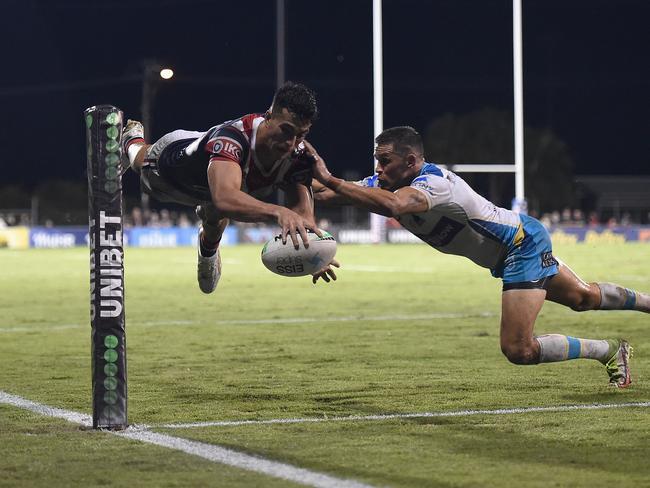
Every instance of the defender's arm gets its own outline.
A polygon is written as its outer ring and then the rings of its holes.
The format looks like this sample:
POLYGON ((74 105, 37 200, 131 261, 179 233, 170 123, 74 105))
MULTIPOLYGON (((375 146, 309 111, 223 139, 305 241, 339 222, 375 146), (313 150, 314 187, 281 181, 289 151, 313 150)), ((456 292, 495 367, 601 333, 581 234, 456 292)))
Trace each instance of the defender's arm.
POLYGON ((417 189, 410 187, 404 187, 394 192, 389 191, 378 188, 371 188, 363 187, 330 175, 328 179, 324 181, 324 186, 347 201, 355 205, 360 206, 374 213, 380 214, 389 217, 398 217, 405 214, 418 213, 429 210, 429 205, 425 196, 417 189))

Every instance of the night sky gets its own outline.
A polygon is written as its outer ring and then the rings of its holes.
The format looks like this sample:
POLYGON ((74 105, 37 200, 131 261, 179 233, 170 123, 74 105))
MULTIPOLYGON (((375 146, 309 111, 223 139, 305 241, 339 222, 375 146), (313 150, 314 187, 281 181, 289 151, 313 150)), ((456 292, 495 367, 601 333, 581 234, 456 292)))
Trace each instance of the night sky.
MULTIPOLYGON (((174 68, 176 77, 160 85, 153 108, 152 137, 177 128, 204 130, 222 121, 267 109, 275 88, 275 1, 269 0, 234 2, 189 0, 185 1, 5 0, 0 38, 3 64, 0 93, 3 121, 0 131, 2 176, 0 184, 21 184, 29 187, 49 179, 85 180, 85 137, 82 114, 87 106, 109 102, 123 109, 127 118, 140 118, 142 60, 155 59, 174 68)), ((577 174, 650 174, 650 61, 650 2, 646 0, 523 0, 525 120, 530 127, 549 127, 567 143, 577 174)), ((408 124, 423 132, 432 120, 449 112, 462 114, 488 107, 512 112, 512 0, 384 0, 384 127, 408 124)), ((287 79, 304 82, 318 93, 321 116, 309 137, 336 173, 351 169, 367 174, 372 164, 372 0, 287 0, 287 79)))

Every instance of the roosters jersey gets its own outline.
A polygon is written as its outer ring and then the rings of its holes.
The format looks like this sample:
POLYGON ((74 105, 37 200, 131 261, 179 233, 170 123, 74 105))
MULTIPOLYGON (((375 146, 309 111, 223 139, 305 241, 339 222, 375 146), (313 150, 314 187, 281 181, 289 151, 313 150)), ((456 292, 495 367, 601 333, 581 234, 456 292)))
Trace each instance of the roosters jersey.
POLYGON ((277 161, 267 170, 257 158, 255 151, 257 131, 264 118, 261 114, 249 114, 238 119, 225 122, 204 132, 177 131, 180 137, 174 138, 165 148, 156 162, 161 175, 178 190, 198 200, 207 201, 211 200, 207 177, 208 164, 228 164, 229 161, 239 165, 242 172, 242 183, 241 190, 256 198, 262 198, 269 195, 277 188, 285 189, 289 184, 298 183, 309 185, 311 181, 311 163, 308 159, 298 156, 288 157, 277 161))
MULTIPOLYGON (((442 252, 466 257, 483 267, 492 269, 500 265, 510 250, 521 243, 524 237, 524 232, 519 214, 495 205, 478 194, 461 178, 454 173, 430 163, 425 163, 419 175, 409 185, 425 195, 429 207, 427 211, 415 214, 406 214, 397 219, 402 226, 431 246, 442 252)), ((378 187, 377 174, 356 183, 362 186, 371 187, 378 187)))

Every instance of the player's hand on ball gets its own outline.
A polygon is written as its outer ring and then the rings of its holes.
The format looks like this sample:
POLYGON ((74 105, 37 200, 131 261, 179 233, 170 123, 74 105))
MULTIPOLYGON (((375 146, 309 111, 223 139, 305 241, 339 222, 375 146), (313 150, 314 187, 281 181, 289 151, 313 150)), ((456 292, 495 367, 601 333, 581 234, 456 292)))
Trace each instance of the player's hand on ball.
POLYGON ((330 280, 336 281, 337 277, 332 267, 340 268, 340 263, 333 258, 329 265, 323 268, 317 272, 312 275, 312 283, 316 284, 319 278, 328 283, 330 282, 330 280))
POLYGON ((317 236, 322 237, 322 234, 312 219, 306 219, 290 209, 283 207, 278 207, 277 214, 277 220, 282 230, 281 235, 283 245, 290 238, 294 248, 299 249, 299 239, 301 239, 306 249, 309 247, 309 240, 307 233, 307 229, 313 231, 317 236))

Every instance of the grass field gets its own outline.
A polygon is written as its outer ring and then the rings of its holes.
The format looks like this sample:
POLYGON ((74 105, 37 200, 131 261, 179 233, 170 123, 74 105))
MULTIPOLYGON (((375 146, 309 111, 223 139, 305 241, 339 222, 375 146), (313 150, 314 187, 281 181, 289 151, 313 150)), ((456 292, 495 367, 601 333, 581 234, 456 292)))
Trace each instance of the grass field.
MULTIPOLYGON (((537 323, 537 333, 559 332, 588 338, 626 337, 635 348, 632 388, 621 391, 609 389, 604 368, 593 360, 526 367, 510 365, 499 350, 500 282, 468 261, 437 253, 424 245, 339 246, 342 265, 337 283, 312 286, 309 278, 282 278, 265 271, 259 259, 260 246, 224 248, 224 275, 215 295, 201 295, 195 282, 194 249, 126 249, 126 302, 130 424, 147 424, 149 431, 220 447, 332 477, 332 487, 340 484, 401 487, 631 487, 650 486, 650 409, 637 403, 650 402, 650 316, 632 312, 591 312, 580 314, 547 302, 537 323), (178 426, 183 423, 311 418, 320 422, 260 423, 178 426), (563 410, 552 407, 634 403, 629 407, 563 410), (381 417, 390 414, 427 414, 444 416, 381 417)), ((87 249, 0 251, 0 392, 65 410, 90 414, 90 341, 87 249)), ((96 431, 0 402, 0 486, 276 487, 300 486, 287 480, 105 432, 96 431)), ((558 246, 555 253, 587 280, 612 281, 641 290, 650 291, 650 248, 643 244, 558 246)))

